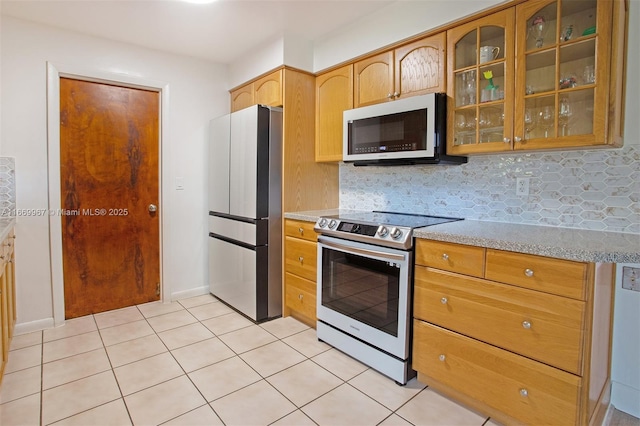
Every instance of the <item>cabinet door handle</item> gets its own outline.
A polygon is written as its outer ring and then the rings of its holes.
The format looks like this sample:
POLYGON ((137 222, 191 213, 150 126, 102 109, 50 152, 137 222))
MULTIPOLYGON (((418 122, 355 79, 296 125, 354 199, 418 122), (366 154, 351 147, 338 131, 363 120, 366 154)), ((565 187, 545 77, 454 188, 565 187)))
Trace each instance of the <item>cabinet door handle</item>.
POLYGON ((524 271, 525 276, 529 277, 533 277, 534 275, 534 271, 528 268, 524 271))
POLYGON ((388 99, 392 99, 393 98, 393 94, 392 93, 388 93, 387 96, 388 99))
POLYGON ((441 299, 441 303, 443 304, 447 304, 448 302, 448 301, 447 297, 442 297, 441 299))
POLYGON ((442 362, 444 362, 446 360, 446 356, 444 354, 440 354, 439 356, 439 360, 442 362))
POLYGON ((298 259, 301 264, 303 263, 304 259, 301 255, 298 259))
POLYGON ((522 142, 523 139, 521 137, 517 136, 514 139, 516 143, 522 142))
POLYGON ((446 261, 449 259, 449 255, 445 253, 442 254, 442 259, 446 261))
POLYGON ((525 321, 522 322, 522 325, 524 329, 530 329, 531 327, 531 322, 525 320, 525 321))
POLYGON ((303 299, 303 294, 299 294, 299 300, 302 301, 303 299))
POLYGON ((304 230, 301 226, 299 229, 300 236, 301 235, 305 234, 304 233, 304 230))
POLYGON ((528 397, 528 393, 527 389, 523 388, 521 389, 520 390, 520 395, 523 397, 528 397))
POLYGON ((400 96, 400 93, 398 92, 394 92, 393 95, 394 98, 396 98, 400 96))
POLYGON ((505 143, 510 143, 511 141, 511 139, 506 137, 503 139, 504 144, 505 143))

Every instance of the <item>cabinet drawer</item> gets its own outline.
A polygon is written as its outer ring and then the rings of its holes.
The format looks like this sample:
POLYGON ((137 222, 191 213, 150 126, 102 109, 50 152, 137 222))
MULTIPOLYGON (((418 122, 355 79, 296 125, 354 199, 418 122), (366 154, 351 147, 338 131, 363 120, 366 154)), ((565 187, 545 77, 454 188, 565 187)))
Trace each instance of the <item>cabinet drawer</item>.
POLYGON ((427 323, 414 319, 413 367, 425 376, 427 385, 430 378, 453 388, 466 395, 527 424, 544 425, 576 425, 581 378, 571 374, 427 323))
POLYGON ((444 242, 422 239, 416 239, 416 264, 422 265, 473 276, 480 277, 484 277, 484 263, 485 249, 480 247, 476 247, 444 242))
POLYGON ((317 241, 317 234, 314 230, 315 223, 286 219, 285 222, 285 236, 299 238, 315 242, 317 241))
POLYGON ((582 374, 581 360, 585 303, 580 301, 480 279, 418 266, 415 276, 414 316, 420 319, 520 354, 576 374, 582 374))
POLYGON ((316 287, 315 282, 310 281, 289 273, 285 273, 285 303, 290 309, 300 313, 306 317, 314 321, 317 321, 316 310, 316 287))
POLYGON ((317 278, 316 270, 317 270, 317 243, 302 240, 297 238, 285 237, 285 271, 307 279, 315 283, 317 278))
POLYGON ((587 264, 578 262, 518 253, 487 249, 485 278, 492 280, 507 283, 548 293, 555 294, 581 300, 586 300, 586 290, 585 282, 587 278, 587 264))

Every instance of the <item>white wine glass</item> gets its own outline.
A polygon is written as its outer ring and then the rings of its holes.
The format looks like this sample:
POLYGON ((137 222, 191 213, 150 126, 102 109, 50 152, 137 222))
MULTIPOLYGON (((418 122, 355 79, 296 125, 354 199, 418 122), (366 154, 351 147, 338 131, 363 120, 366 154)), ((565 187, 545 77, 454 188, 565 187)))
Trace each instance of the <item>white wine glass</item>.
POLYGON ((541 125, 544 129, 545 134, 545 138, 549 137, 548 131, 553 127, 554 123, 554 110, 553 106, 544 106, 539 114, 539 120, 541 125))
POLYGON ((535 114, 531 111, 532 110, 528 108, 526 109, 525 110, 524 118, 525 130, 525 137, 527 140, 531 138, 529 136, 531 131, 535 129, 536 125, 536 118, 535 114))
POLYGON ((568 136, 570 130, 568 126, 569 120, 573 114, 573 109, 570 102, 568 98, 562 98, 559 105, 558 118, 559 123, 562 127, 562 136, 568 136))

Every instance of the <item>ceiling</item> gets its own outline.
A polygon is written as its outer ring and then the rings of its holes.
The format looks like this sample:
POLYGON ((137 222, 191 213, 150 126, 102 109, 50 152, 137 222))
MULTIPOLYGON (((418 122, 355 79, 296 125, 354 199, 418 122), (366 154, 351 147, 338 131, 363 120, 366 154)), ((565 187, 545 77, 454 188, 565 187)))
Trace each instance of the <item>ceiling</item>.
POLYGON ((140 1, 118 0, 103 1, 81 0, 64 1, 54 0, 1 0, 2 14, 91 35, 167 52, 186 55, 224 64, 232 63, 246 53, 265 43, 281 37, 300 37, 312 42, 326 37, 333 32, 343 29, 351 23, 387 6, 396 0, 222 0, 209 4, 194 4, 176 0, 152 0, 140 1))

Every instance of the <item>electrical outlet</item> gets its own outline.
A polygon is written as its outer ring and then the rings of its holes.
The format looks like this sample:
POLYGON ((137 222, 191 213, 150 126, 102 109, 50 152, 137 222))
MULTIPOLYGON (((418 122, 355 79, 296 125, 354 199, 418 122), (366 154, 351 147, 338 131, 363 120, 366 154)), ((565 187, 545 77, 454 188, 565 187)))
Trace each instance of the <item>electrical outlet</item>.
POLYGON ((530 184, 529 178, 523 177, 518 177, 516 180, 516 195, 526 196, 529 195, 529 182, 530 184))
POLYGON ((628 267, 623 267, 622 282, 622 288, 635 291, 640 291, 640 268, 628 267))

